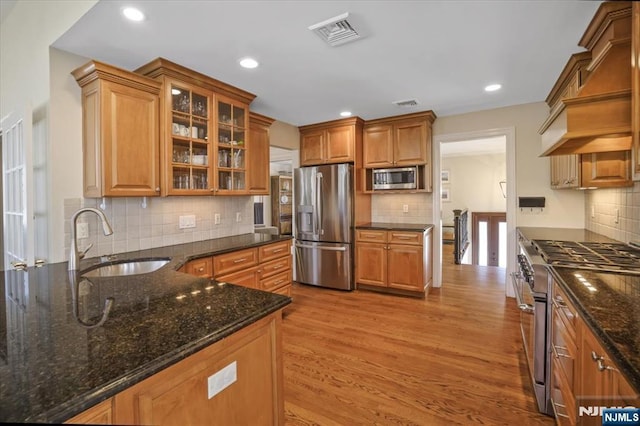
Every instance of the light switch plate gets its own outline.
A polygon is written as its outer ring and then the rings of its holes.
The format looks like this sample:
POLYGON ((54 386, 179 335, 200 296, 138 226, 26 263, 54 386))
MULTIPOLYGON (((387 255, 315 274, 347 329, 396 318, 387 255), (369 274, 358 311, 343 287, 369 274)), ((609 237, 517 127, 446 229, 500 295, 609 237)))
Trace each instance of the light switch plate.
POLYGON ((218 225, 219 224, 221 223, 221 217, 219 213, 215 213, 214 216, 214 224, 218 225))
POLYGON ((237 212, 236 215, 236 222, 241 222, 242 218, 242 216, 240 212, 237 212))
POLYGON ((238 362, 234 361, 225 367, 214 374, 208 377, 207 383, 208 387, 208 399, 210 399, 232 384, 237 381, 237 363, 238 362))
POLYGON ((181 215, 183 216, 179 216, 179 229, 191 228, 195 228, 196 226, 196 216, 194 215, 181 215))
POLYGON ((408 204, 403 204, 403 213, 408 213, 409 209, 409 208, 408 204))

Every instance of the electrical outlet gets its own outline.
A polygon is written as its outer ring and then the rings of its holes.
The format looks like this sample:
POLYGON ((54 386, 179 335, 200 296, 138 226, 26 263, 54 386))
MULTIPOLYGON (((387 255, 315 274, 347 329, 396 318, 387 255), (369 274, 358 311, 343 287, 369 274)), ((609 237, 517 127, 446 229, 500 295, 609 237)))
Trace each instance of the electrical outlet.
POLYGON ((403 213, 407 213, 409 212, 409 208, 408 204, 403 204, 402 209, 403 209, 403 213))
POLYGON ((617 207, 615 210, 614 223, 617 224, 619 223, 619 210, 617 207))
POLYGON ((219 213, 215 213, 214 216, 214 224, 219 225, 221 222, 221 217, 219 213))
POLYGON ((76 227, 77 237, 79 239, 85 239, 89 237, 89 224, 80 222, 81 223, 77 223, 77 229, 76 227))
POLYGON ((214 374, 208 377, 208 399, 210 399, 232 384, 237 381, 237 365, 236 361, 234 361, 225 367, 214 374))
POLYGON ((241 222, 242 220, 242 216, 240 212, 236 212, 236 222, 241 222))
POLYGON ((592 205, 591 208, 591 218, 595 218, 595 206, 592 205))
POLYGON ((191 228, 195 228, 196 226, 196 216, 194 215, 182 215, 184 216, 179 216, 179 229, 191 228))

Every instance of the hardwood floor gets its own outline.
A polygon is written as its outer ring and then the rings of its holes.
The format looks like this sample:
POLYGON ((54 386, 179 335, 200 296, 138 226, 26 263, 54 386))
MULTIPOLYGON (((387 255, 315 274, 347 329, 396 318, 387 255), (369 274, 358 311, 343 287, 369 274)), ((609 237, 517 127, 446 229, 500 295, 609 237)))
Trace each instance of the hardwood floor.
POLYGON ((536 424, 554 424, 553 419, 537 413, 519 333, 518 312, 513 299, 504 298, 504 273, 497 268, 456 265, 444 264, 442 289, 433 289, 425 299, 416 299, 364 291, 344 292, 293 284, 293 303, 284 312, 283 343, 286 425, 365 425, 536 424))

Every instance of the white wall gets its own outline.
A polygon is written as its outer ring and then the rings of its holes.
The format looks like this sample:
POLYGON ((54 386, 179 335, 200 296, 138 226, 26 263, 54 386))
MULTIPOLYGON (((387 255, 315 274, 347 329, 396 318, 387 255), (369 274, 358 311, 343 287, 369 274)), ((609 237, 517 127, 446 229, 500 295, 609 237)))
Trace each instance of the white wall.
POLYGON ((541 196, 546 198, 546 207, 541 213, 518 209, 516 216, 516 226, 522 226, 585 228, 584 208, 584 194, 580 191, 555 191, 550 189, 550 162, 548 158, 539 156, 541 152, 541 140, 537 130, 548 115, 548 106, 543 102, 534 103, 437 118, 434 124, 434 136, 481 131, 491 129, 514 127, 516 131, 516 196, 541 196))
POLYGON ((443 223, 453 223, 453 209, 469 209, 469 212, 506 212, 506 202, 499 185, 499 181, 506 181, 506 154, 485 154, 479 155, 445 157, 441 158, 441 170, 449 170, 450 176, 450 183, 443 183, 442 187, 450 189, 450 202, 442 202, 442 217, 443 223))

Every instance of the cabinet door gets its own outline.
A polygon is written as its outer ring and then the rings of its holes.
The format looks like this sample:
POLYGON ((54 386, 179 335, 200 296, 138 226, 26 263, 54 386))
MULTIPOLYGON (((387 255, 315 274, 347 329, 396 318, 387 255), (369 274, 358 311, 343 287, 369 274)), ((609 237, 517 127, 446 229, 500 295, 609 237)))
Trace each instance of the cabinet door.
POLYGON ((386 246, 382 244, 356 242, 356 282, 358 283, 383 287, 387 287, 387 253, 386 246))
POLYGON ((284 406, 282 396, 282 362, 280 357, 281 341, 279 331, 281 320, 279 312, 251 325, 159 372, 115 396, 115 423, 120 424, 169 425, 272 425, 283 424, 284 406), (230 384, 215 394, 211 382, 215 374, 221 374, 230 384))
POLYGON ((102 150, 102 176, 104 180, 103 195, 108 196, 152 196, 159 195, 159 96, 112 82, 102 82, 101 130, 102 150))
POLYGON ((421 246, 399 245, 394 245, 390 244, 387 251, 388 273, 387 278, 389 287, 405 290, 414 291, 423 291, 426 283, 423 282, 423 250, 421 246))
POLYGON ((395 124, 395 134, 394 153, 395 165, 399 166, 404 165, 408 165, 427 164, 427 153, 430 152, 430 139, 428 134, 427 123, 423 120, 417 121, 408 121, 395 124))
POLYGON ((212 170, 215 155, 212 148, 211 137, 213 129, 211 122, 211 114, 213 93, 207 90, 175 80, 169 80, 166 86, 166 98, 165 107, 166 127, 164 132, 166 139, 165 155, 166 167, 165 179, 166 193, 170 195, 210 195, 213 188, 212 184, 213 178, 212 170))
POLYGON ((218 134, 216 139, 217 147, 217 175, 216 187, 218 192, 222 194, 233 194, 240 195, 247 194, 247 141, 249 118, 247 105, 228 98, 218 96, 216 104, 216 117, 218 134))
POLYGON ((582 154, 582 186, 587 187, 621 187, 632 186, 631 172, 630 151, 616 151, 612 152, 607 152, 588 154, 582 154))
POLYGON ((270 182, 270 161, 269 138, 269 127, 251 122, 250 121, 249 137, 247 143, 247 189, 250 194, 255 195, 268 195, 270 182))
POLYGON ((561 155, 557 156, 551 156, 550 158, 551 172, 551 187, 555 189, 571 188, 575 188, 579 186, 581 181, 580 176, 581 170, 580 159, 580 155, 561 155))
POLYGON ((113 409, 112 407, 113 401, 112 397, 96 405, 77 415, 65 422, 67 424, 94 424, 109 425, 113 424, 113 409))
POLYGON ((324 149, 325 131, 321 130, 307 133, 301 135, 300 158, 300 162, 302 166, 311 165, 323 164, 324 160, 324 149))
POLYGON ((256 248, 251 248, 214 256, 213 257, 213 266, 214 276, 217 278, 222 275, 241 270, 241 269, 257 265, 258 261, 258 253, 256 248))
POLYGON ((328 128, 326 131, 325 152, 325 159, 327 163, 335 163, 350 162, 354 161, 355 141, 354 126, 350 125, 346 126, 340 126, 328 128))
POLYGON ((233 273, 216 277, 217 281, 229 283, 242 286, 256 289, 260 288, 260 271, 258 266, 243 270, 233 273))
POLYGON ((377 168, 385 166, 392 166, 394 161, 393 152, 393 125, 376 125, 364 128, 363 141, 363 164, 365 168, 377 168))

